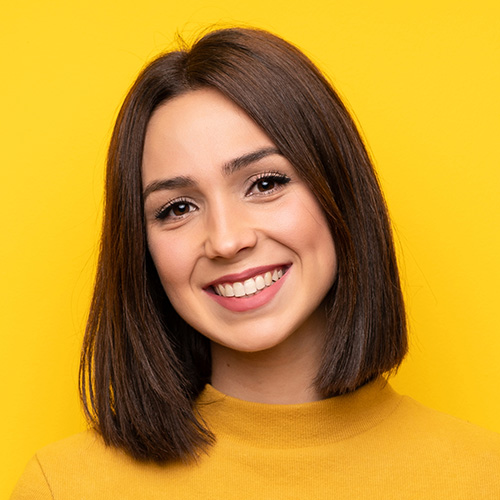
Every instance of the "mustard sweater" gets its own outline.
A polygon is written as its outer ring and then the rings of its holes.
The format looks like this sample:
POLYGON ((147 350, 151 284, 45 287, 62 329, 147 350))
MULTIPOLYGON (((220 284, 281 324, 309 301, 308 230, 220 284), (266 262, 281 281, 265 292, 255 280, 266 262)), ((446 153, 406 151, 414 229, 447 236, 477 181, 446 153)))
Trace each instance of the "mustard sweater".
POLYGON ((312 403, 293 405, 275 405, 252 403, 225 396, 208 385, 201 396, 199 404, 204 418, 217 437, 217 442, 198 464, 187 465, 175 463, 162 466, 137 462, 119 450, 106 447, 96 432, 88 431, 51 445, 38 452, 28 465, 13 494, 12 500, 28 499, 32 500, 185 499, 260 499, 384 499, 454 499, 500 499, 500 436, 422 406, 410 398, 397 395, 384 380, 379 379, 352 394, 312 403))

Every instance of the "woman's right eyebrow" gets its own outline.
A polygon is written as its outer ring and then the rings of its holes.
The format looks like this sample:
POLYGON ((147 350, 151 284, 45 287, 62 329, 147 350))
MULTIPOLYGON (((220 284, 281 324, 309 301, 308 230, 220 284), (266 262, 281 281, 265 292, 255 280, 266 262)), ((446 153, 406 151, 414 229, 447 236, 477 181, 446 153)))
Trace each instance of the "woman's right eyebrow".
POLYGON ((149 184, 146 188, 143 193, 143 198, 144 200, 152 193, 156 191, 163 190, 170 190, 195 186, 195 181, 190 177, 182 176, 178 176, 172 178, 154 181, 149 184))

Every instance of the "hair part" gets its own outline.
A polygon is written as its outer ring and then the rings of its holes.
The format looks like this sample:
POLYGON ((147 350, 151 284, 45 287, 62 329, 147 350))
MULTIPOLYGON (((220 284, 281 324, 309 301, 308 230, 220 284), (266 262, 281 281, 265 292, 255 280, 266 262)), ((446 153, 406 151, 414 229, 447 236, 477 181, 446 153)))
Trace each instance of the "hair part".
POLYGON ((195 457, 215 440, 196 412, 195 400, 211 376, 209 341, 187 324, 173 309, 162 287, 147 247, 143 208, 141 170, 143 148, 147 125, 154 110, 161 104, 184 93, 206 87, 216 89, 243 109, 268 135, 284 157, 289 160, 317 198, 326 215, 338 253, 338 277, 326 300, 328 323, 323 360, 314 384, 325 397, 351 392, 368 381, 399 366, 407 350, 406 318, 388 212, 370 158, 352 119, 336 92, 312 62, 293 45, 267 32, 255 29, 230 28, 207 33, 191 47, 161 55, 142 71, 124 101, 112 135, 107 164, 105 207, 99 261, 84 343, 80 371, 80 389, 86 416, 108 444, 123 448, 135 458, 160 462, 195 457))

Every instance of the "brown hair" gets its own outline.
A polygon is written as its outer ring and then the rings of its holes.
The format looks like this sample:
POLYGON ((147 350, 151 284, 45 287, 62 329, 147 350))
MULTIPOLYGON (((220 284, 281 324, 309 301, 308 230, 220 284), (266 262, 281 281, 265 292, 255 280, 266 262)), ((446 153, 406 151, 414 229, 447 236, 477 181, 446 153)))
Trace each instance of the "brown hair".
POLYGON ((111 141, 107 168, 105 209, 99 263, 83 349, 80 376, 81 394, 87 416, 108 443, 122 448, 136 458, 163 461, 195 456, 213 437, 197 418, 194 401, 210 377, 211 363, 208 341, 183 321, 171 306, 163 290, 147 248, 143 211, 141 164, 146 127, 153 111, 162 103, 180 94, 203 87, 215 88, 241 107, 268 135, 316 195, 328 219, 338 255, 338 277, 327 299, 329 326, 322 364, 319 368, 316 383, 322 394, 330 396, 352 391, 378 375, 396 368, 401 362, 407 350, 406 320, 389 220, 384 200, 368 154, 352 119, 331 85, 307 57, 292 45, 265 31, 233 28, 208 33, 188 49, 168 53, 157 58, 142 71, 126 98, 118 117, 111 141))

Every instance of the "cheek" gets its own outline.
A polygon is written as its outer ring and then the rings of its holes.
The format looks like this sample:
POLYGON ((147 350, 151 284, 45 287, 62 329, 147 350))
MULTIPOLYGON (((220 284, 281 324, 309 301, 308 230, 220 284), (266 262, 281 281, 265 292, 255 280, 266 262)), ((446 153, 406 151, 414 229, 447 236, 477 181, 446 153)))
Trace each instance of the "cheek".
POLYGON ((194 264, 193 247, 185 238, 173 238, 156 236, 148 236, 148 245, 151 255, 164 289, 171 301, 175 295, 182 294, 182 285, 188 285, 194 264))
POLYGON ((292 203, 288 203, 286 207, 284 207, 278 220, 274 222, 279 231, 287 240, 290 246, 305 251, 310 251, 320 260, 323 265, 333 266, 336 272, 336 254, 333 240, 328 223, 322 209, 312 194, 305 187, 301 190, 296 192, 296 196, 292 203))

